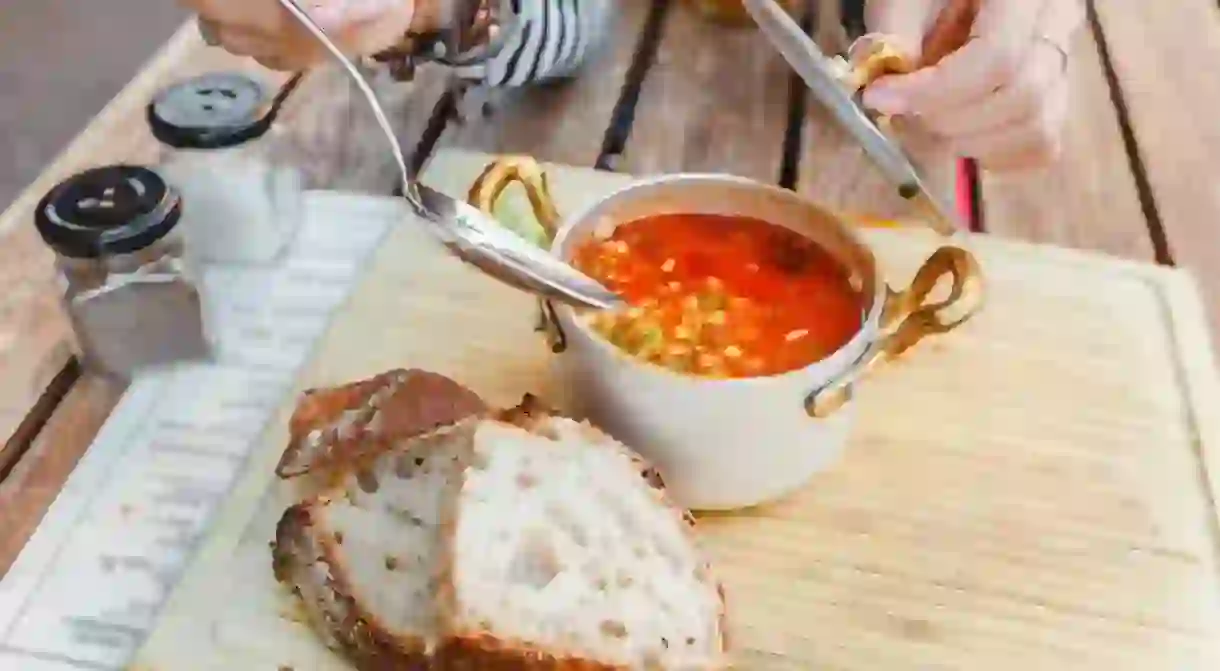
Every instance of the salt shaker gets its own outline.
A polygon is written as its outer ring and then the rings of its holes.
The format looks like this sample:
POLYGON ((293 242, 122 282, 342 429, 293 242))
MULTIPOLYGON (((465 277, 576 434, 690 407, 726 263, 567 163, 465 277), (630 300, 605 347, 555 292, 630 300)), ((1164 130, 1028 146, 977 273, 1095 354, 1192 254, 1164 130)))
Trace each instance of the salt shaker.
POLYGON ((303 181, 299 170, 276 157, 269 134, 277 111, 259 82, 239 73, 210 73, 172 85, 157 94, 146 110, 152 133, 167 149, 157 169, 181 194, 186 203, 183 224, 193 254, 204 263, 268 264, 280 258, 294 234, 303 210, 303 181))
POLYGON ((210 345, 195 272, 186 258, 181 222, 183 207, 182 199, 155 171, 137 166, 109 166, 83 172, 56 186, 40 200, 34 222, 44 242, 55 252, 62 290, 61 300, 69 317, 84 367, 108 376, 129 380, 139 370, 180 361, 203 360, 210 356, 210 345))

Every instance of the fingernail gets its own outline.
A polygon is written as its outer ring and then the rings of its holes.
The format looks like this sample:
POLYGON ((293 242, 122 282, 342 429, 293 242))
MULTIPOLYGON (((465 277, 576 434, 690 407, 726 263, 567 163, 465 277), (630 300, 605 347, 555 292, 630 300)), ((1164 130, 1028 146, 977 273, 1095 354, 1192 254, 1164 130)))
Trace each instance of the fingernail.
POLYGON ((905 114, 909 111, 907 103, 902 95, 884 86, 875 85, 866 89, 863 93, 862 101, 865 106, 882 114, 895 115, 905 114))

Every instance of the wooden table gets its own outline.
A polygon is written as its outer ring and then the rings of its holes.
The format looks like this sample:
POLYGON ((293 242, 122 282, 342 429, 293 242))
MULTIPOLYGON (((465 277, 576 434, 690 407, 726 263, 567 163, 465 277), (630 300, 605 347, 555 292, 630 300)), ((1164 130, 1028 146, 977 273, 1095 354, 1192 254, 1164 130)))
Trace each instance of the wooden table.
MULTIPOLYGON (((785 185, 833 206, 867 215, 886 216, 903 210, 857 149, 808 100, 804 89, 753 31, 714 27, 701 21, 679 0, 625 1, 608 50, 580 79, 523 93, 484 115, 465 109, 465 122, 450 113, 463 102, 448 91, 443 73, 425 68, 413 84, 385 84, 384 93, 418 162, 445 146, 532 154, 547 160, 625 172, 724 171, 785 185)), ((1215 326, 1220 325, 1220 192, 1201 183, 1220 170, 1220 131, 1200 121, 1220 98, 1220 81, 1211 74, 1220 62, 1220 18, 1212 1, 1178 0, 1171 7, 1125 0, 1089 4, 1089 29, 1082 33, 1071 68, 1075 99, 1061 162, 1045 172, 1009 177, 975 176, 976 228, 997 235, 1107 252, 1126 258, 1182 266, 1195 272, 1215 326)), ((169 43, 0 218, 0 276, 6 289, 0 305, 0 534, 0 577, 12 562, 123 391, 82 373, 70 357, 67 326, 57 311, 50 254, 40 243, 31 223, 34 204, 57 181, 81 169, 107 162, 154 162, 158 148, 144 126, 143 106, 159 86, 201 70, 238 69, 255 73, 273 85, 294 87, 279 125, 305 153, 314 185, 386 193, 395 181, 370 121, 335 71, 319 71, 297 81, 204 46, 188 24, 169 43)), ((952 163, 944 158, 923 157, 943 188, 952 163)), ((820 36, 833 35, 830 21, 810 9, 806 25, 820 36)))

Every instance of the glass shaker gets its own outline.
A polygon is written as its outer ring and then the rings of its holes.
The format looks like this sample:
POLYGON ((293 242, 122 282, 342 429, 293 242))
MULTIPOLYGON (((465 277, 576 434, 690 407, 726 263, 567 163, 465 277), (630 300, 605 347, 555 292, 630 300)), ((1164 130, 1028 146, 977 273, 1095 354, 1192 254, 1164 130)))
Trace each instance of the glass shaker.
POLYGON ((261 264, 278 260, 295 234, 303 209, 303 180, 299 169, 276 157, 269 133, 278 111, 259 82, 239 73, 210 73, 172 85, 158 93, 146 111, 153 135, 167 148, 158 169, 188 204, 182 221, 193 255, 204 263, 261 264))
POLYGON ((127 380, 139 370, 180 361, 203 360, 210 357, 210 346, 196 274, 186 258, 181 222, 184 205, 178 193, 151 169, 133 166, 109 166, 83 172, 56 186, 40 200, 34 222, 44 242, 55 252, 62 290, 61 301, 69 317, 82 362, 88 370, 127 380))

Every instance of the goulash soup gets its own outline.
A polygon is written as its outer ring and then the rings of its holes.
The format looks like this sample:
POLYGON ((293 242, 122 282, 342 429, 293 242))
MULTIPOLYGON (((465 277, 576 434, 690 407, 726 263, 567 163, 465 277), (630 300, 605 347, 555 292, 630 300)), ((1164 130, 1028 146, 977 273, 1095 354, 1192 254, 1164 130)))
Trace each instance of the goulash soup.
POLYGON ((847 342, 862 327, 863 299, 851 285, 847 269, 817 244, 786 228, 748 217, 695 214, 669 214, 646 217, 619 225, 608 239, 589 239, 576 249, 571 263, 625 298, 632 307, 621 311, 594 313, 589 323, 593 329, 617 347, 635 357, 674 370, 708 377, 733 378, 774 375, 802 368, 829 356, 847 342))

